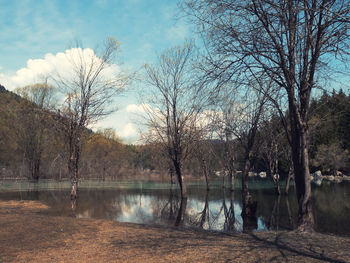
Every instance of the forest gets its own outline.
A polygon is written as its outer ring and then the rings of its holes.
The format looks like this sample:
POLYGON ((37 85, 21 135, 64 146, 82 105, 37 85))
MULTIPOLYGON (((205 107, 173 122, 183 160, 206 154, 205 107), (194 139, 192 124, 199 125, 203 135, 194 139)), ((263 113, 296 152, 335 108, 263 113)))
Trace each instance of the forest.
MULTIPOLYGON (((23 178, 34 180, 49 178, 60 180, 69 179, 66 162, 67 158, 67 150, 59 124, 55 123, 55 114, 41 104, 31 101, 28 97, 9 91, 4 87, 0 85, 0 125, 0 150, 1 178, 23 178)), ((131 179, 169 181, 171 179, 166 157, 157 143, 129 145, 122 142, 111 128, 97 131, 86 128, 84 132, 84 144, 81 156, 81 172, 83 178, 90 178, 106 180, 131 179)), ((349 176, 350 166, 349 152, 350 148, 350 139, 347 135, 350 131, 350 96, 341 91, 328 93, 324 93, 311 101, 310 134, 310 168, 312 172, 320 171, 326 175, 335 175, 339 173, 349 176)), ((266 179, 272 180, 270 168, 267 158, 267 133, 271 131, 271 125, 279 134, 276 142, 279 149, 277 153, 278 169, 281 179, 286 179, 288 175, 288 155, 282 149, 288 148, 288 144, 283 135, 283 125, 277 116, 259 125, 257 133, 257 140, 253 156, 252 171, 256 173, 265 172, 270 176, 266 179)), ((213 138, 200 141, 198 147, 204 147, 209 157, 207 167, 209 171, 209 178, 218 178, 218 172, 225 170, 225 141, 218 138, 213 138)), ((204 179, 203 162, 198 156, 192 155, 185 160, 184 168, 186 175, 194 179, 204 179)), ((230 142, 235 145, 235 157, 237 161, 237 170, 243 170, 243 150, 237 140, 230 142)), ((32 88, 38 86, 34 85, 26 88, 35 94, 43 91, 32 88)), ((42 90, 48 87, 40 86, 42 90)))

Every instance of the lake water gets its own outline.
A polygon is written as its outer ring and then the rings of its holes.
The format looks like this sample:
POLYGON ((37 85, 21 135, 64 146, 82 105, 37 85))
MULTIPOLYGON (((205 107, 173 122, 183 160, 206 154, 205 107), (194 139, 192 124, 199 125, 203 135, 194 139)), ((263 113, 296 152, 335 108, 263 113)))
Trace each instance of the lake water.
MULTIPOLYGON (((22 181, 0 181, 0 200, 38 200, 46 204, 50 207, 48 214, 53 215, 74 216, 78 218, 89 218, 106 219, 121 222, 127 222, 162 225, 180 225, 185 227, 228 232, 240 232, 248 229, 256 231, 291 229, 295 227, 297 220, 297 203, 293 187, 288 196, 275 197, 271 182, 258 181, 250 183, 251 193, 254 199, 258 201, 257 212, 257 218, 244 223, 241 214, 241 193, 239 189, 232 193, 223 190, 219 182, 213 183, 210 192, 206 192, 204 183, 190 183, 188 187, 188 198, 186 203, 181 203, 179 191, 176 187, 172 189, 168 183, 131 182, 109 182, 85 181, 80 183, 79 199, 73 209, 69 196, 69 182, 59 182, 47 180, 42 180, 37 183, 22 181)), ((347 181, 339 184, 323 184, 319 186, 313 186, 313 209, 315 217, 315 227, 319 232, 350 236, 350 185, 347 181)))

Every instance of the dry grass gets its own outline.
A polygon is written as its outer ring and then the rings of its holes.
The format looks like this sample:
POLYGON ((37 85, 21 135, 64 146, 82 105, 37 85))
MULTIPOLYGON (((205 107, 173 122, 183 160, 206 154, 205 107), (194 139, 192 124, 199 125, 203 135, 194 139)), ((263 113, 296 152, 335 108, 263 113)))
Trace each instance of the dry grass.
POLYGON ((37 202, 23 202, 11 201, 9 202, 0 202, 0 262, 350 262, 350 239, 320 234, 304 235, 293 232, 269 232, 253 234, 237 234, 229 235, 173 228, 159 227, 121 223, 99 220, 88 220, 65 217, 51 217, 42 212, 47 207, 37 202))

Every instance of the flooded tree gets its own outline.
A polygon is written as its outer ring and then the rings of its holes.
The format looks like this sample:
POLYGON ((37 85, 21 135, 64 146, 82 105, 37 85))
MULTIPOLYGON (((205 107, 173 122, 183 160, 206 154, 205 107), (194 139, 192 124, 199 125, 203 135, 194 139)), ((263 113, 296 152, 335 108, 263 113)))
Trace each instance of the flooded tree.
POLYGON ((289 116, 292 156, 294 168, 296 191, 299 207, 298 230, 303 231, 313 231, 314 221, 312 210, 308 145, 308 123, 312 91, 318 86, 318 80, 324 76, 330 77, 328 73, 338 63, 329 63, 335 59, 342 61, 348 57, 350 45, 350 2, 346 0, 320 1, 316 0, 300 1, 286 0, 282 1, 254 0, 250 1, 184 0, 183 5, 185 11, 198 26, 198 30, 205 36, 206 46, 209 53, 206 72, 211 76, 208 77, 222 82, 248 75, 254 77, 258 73, 264 74, 273 80, 278 87, 285 100, 276 102, 281 108, 287 101, 289 116))
POLYGON ((223 230, 229 232, 233 232, 237 229, 235 229, 235 224, 236 220, 235 220, 234 201, 234 191, 230 191, 229 197, 230 202, 230 206, 228 207, 227 208, 226 202, 226 198, 225 191, 223 191, 223 205, 225 220, 223 228, 223 230))
MULTIPOLYGON (((241 92, 237 90, 233 91, 231 97, 224 96, 224 113, 223 125, 225 133, 231 134, 235 139, 243 150, 242 192, 242 201, 243 205, 242 210, 242 217, 254 217, 256 209, 256 201, 254 201, 249 191, 249 184, 248 180, 250 171, 252 167, 252 160, 255 152, 257 152, 256 147, 257 133, 258 129, 265 118, 267 113, 266 106, 268 100, 267 93, 271 87, 271 82, 255 81, 257 82, 251 81, 245 85, 245 92, 241 92)), ((240 82, 239 86, 244 85, 240 82)))
POLYGON ((128 78, 122 74, 119 68, 112 64, 116 53, 119 47, 118 43, 115 39, 111 38, 105 42, 101 52, 88 49, 83 49, 80 47, 73 48, 66 56, 71 68, 71 72, 58 73, 55 77, 55 81, 57 88, 64 96, 64 100, 58 112, 58 119, 59 127, 64 135, 68 148, 68 171, 71 181, 71 199, 76 199, 78 196, 79 163, 80 163, 84 132, 88 126, 111 113, 115 110, 109 107, 115 95, 122 91, 128 82, 128 78))
POLYGON ((187 193, 183 169, 184 162, 193 152, 199 131, 197 123, 200 114, 202 110, 201 103, 201 96, 198 91, 198 87, 194 80, 194 71, 192 65, 195 54, 194 46, 190 43, 186 43, 185 45, 172 48, 164 52, 158 58, 157 64, 153 65, 146 65, 146 83, 149 88, 144 96, 147 103, 144 108, 147 114, 147 125, 149 128, 149 132, 146 137, 146 141, 161 144, 165 150, 177 177, 181 192, 181 198, 187 198, 187 193))
POLYGON ((261 139, 261 145, 259 149, 259 153, 264 161, 268 169, 268 173, 272 180, 274 184, 275 192, 276 196, 281 194, 279 183, 280 176, 279 173, 279 161, 281 158, 284 151, 283 149, 287 143, 284 139, 285 137, 283 127, 280 123, 280 120, 278 116, 273 116, 271 119, 264 123, 259 131, 260 141, 261 139))

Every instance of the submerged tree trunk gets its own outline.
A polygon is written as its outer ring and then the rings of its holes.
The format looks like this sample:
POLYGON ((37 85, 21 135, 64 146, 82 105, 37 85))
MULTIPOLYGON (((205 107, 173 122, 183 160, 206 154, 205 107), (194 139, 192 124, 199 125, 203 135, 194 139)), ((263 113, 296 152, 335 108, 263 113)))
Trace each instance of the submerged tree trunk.
POLYGON ((256 210, 257 206, 257 202, 253 200, 252 196, 249 192, 248 179, 248 175, 250 168, 250 164, 251 154, 249 151, 246 155, 245 159, 245 163, 244 170, 242 176, 242 211, 241 215, 243 219, 246 217, 251 218, 255 217, 256 210))
POLYGON ((181 164, 175 161, 174 160, 174 165, 176 174, 178 179, 179 187, 180 185, 181 197, 183 199, 187 199, 187 192, 186 185, 184 181, 184 176, 182 174, 181 168, 181 164))
POLYGON ((70 193, 71 200, 77 199, 78 197, 78 186, 79 170, 80 150, 80 140, 78 137, 73 144, 71 146, 70 158, 69 160, 68 169, 70 174, 71 182, 71 195, 70 193))
POLYGON ((291 227, 291 229, 294 229, 295 228, 295 224, 293 219, 290 207, 288 196, 284 197, 286 198, 286 205, 288 216, 289 223, 291 227))
POLYGON ((186 208, 187 204, 187 198, 182 198, 181 201, 180 208, 175 222, 175 226, 177 226, 182 225, 184 221, 186 208))
POLYGON ((77 199, 71 199, 71 215, 72 217, 76 217, 77 203, 77 199))
POLYGON ((225 189, 226 187, 226 181, 225 183, 226 176, 224 172, 222 175, 222 188, 225 189))
POLYGON ((231 232, 235 231, 235 219, 234 202, 234 192, 230 191, 230 206, 231 207, 227 208, 226 203, 225 191, 223 191, 223 204, 225 220, 224 225, 224 230, 227 231, 231 232))
POLYGON ((279 184, 278 180, 275 180, 274 183, 275 194, 278 195, 282 194, 281 193, 279 184))
POLYGON ((296 190, 297 197, 299 209, 298 210, 298 230, 302 232, 312 232, 314 228, 314 219, 312 211, 311 194, 310 174, 309 167, 309 161, 307 145, 307 134, 306 125, 299 124, 292 117, 292 153, 294 168, 294 175, 296 190))
POLYGON ((279 209, 280 205, 280 200, 281 196, 279 195, 275 197, 275 199, 274 204, 269 223, 269 229, 272 230, 279 230, 279 225, 280 213, 279 209))
POLYGON ((230 171, 229 173, 230 187, 230 191, 233 192, 234 190, 235 176, 234 174, 236 173, 234 171, 230 171))
POLYGON ((208 200, 209 192, 207 191, 206 193, 204 209, 200 213, 199 226, 200 228, 204 228, 204 225, 207 220, 209 225, 209 205, 208 200))

